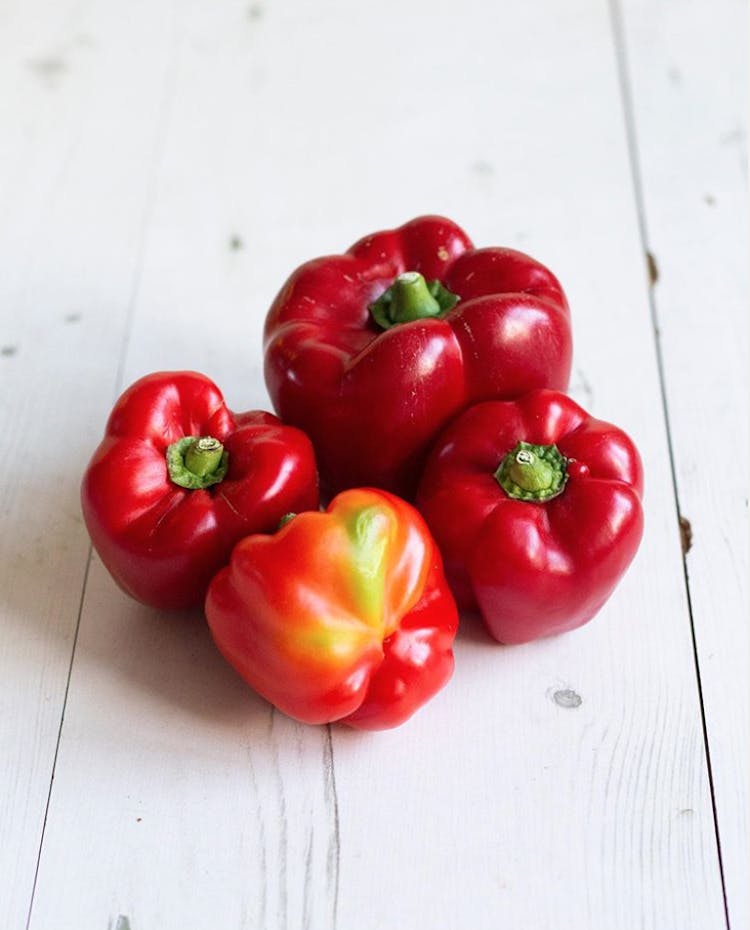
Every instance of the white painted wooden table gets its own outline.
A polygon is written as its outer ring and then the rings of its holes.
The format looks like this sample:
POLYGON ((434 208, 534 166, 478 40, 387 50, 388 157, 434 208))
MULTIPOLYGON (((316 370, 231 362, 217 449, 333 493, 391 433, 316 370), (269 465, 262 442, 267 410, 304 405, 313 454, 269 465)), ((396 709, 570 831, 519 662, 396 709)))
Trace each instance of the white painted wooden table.
POLYGON ((3 930, 298 930, 708 930, 748 928, 747 328, 745 4, 736 0, 461 0, 210 0, 5 0, 0 6, 0 429, 4 444, 0 505, 0 923, 3 930), (236 409, 268 405, 261 374, 260 331, 268 301, 295 264, 426 211, 452 215, 481 244, 507 244, 530 252, 557 271, 571 299, 575 337, 574 394, 586 407, 632 432, 647 468, 646 535, 636 563, 597 621, 577 633, 519 648, 494 647, 470 624, 458 637, 456 675, 448 688, 405 727, 378 735, 296 725, 254 696, 218 658, 199 615, 158 616, 120 594, 90 550, 78 507, 78 479, 120 388, 150 369, 195 368, 215 377, 236 409), (692 549, 681 551, 678 514, 692 523, 692 549))

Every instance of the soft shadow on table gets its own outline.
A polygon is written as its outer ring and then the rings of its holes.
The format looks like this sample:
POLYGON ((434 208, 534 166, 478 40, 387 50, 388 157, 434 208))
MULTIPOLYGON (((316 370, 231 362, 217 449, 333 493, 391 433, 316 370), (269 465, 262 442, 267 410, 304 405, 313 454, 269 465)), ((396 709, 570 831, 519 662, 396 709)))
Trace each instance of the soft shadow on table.
MULTIPOLYGON (((131 685, 146 691, 194 716, 214 723, 243 724, 251 727, 256 724, 268 725, 271 706, 248 686, 221 656, 213 641, 201 610, 171 612, 154 610, 130 601, 118 592, 109 578, 100 577, 96 583, 100 587, 107 585, 111 590, 111 598, 120 600, 119 610, 126 614, 120 621, 128 626, 128 643, 124 662, 117 646, 102 636, 81 635, 78 646, 80 658, 110 667, 113 673, 125 677, 131 685)), ((466 613, 461 616, 458 641, 503 649, 486 631, 479 615, 466 613)), ((334 733, 346 733, 350 740, 356 731, 342 724, 333 724, 334 733)))
POLYGON ((73 652, 75 646, 69 697, 80 687, 98 693, 88 678, 107 675, 197 718, 232 723, 269 718, 269 705, 253 692, 224 660, 214 645, 201 610, 171 612, 159 611, 140 605, 119 591, 94 553, 89 564, 90 547, 78 500, 79 474, 49 475, 31 469, 11 492, 10 503, 3 515, 2 564, 0 568, 0 632, 11 675, 18 685, 63 701, 73 652), (85 578, 85 598, 81 595, 85 578))
MULTIPOLYGON (((250 688, 229 665, 216 648, 201 609, 172 612, 154 610, 134 602, 119 592, 94 555, 89 578, 90 607, 84 613, 83 622, 88 624, 92 621, 85 613, 97 611, 97 604, 116 604, 118 639, 125 637, 124 651, 108 637, 84 629, 79 637, 78 649, 81 659, 108 665, 114 673, 125 676, 131 684, 197 717, 216 722, 251 724, 256 721, 268 722, 271 706, 250 688)), ((479 614, 464 613, 461 617, 458 635, 458 641, 503 649, 486 631, 479 614)), ((335 733, 342 729, 351 734, 351 728, 334 724, 335 733)))
POLYGON ((245 683, 221 655, 213 642, 202 610, 176 611, 159 611, 134 602, 118 591, 100 566, 91 566, 98 574, 92 593, 92 606, 84 610, 77 648, 77 659, 84 670, 91 663, 117 677, 126 689, 134 689, 146 696, 148 702, 213 725, 244 728, 259 723, 267 725, 271 707, 245 683), (117 606, 113 616, 103 616, 96 610, 99 591, 106 587, 110 590, 109 601, 117 606))
POLYGON ((499 649, 504 649, 503 645, 501 644, 490 635, 485 626, 479 613, 473 612, 463 611, 460 616, 459 631, 458 629, 457 640, 469 643, 478 643, 484 646, 490 646, 499 649))

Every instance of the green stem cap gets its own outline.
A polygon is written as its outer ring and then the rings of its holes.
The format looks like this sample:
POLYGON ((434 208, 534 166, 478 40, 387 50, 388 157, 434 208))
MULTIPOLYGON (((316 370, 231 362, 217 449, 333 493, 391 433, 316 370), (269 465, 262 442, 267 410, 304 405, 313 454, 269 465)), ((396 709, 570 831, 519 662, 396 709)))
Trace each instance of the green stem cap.
POLYGON ((428 283, 419 272, 409 271, 398 275, 389 288, 369 308, 371 314, 376 323, 384 330, 399 324, 427 318, 442 318, 457 304, 460 298, 446 289, 437 279, 428 283))
POLYGON ((165 453, 170 479, 178 486, 189 489, 202 489, 221 482, 226 475, 228 467, 228 455, 220 441, 210 437, 185 437, 170 445, 165 453))
POLYGON ((568 478, 567 467, 567 460, 559 451, 555 445, 535 445, 521 441, 504 456, 494 476, 507 495, 513 499, 531 502, 542 502, 555 497, 562 493, 568 478))

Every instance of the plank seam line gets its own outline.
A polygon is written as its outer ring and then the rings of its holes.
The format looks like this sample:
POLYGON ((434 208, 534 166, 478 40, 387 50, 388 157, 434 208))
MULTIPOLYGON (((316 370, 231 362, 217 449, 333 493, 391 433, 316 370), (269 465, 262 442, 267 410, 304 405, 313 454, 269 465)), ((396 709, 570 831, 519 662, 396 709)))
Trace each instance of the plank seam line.
POLYGON ((63 699, 61 715, 53 758, 48 793, 46 801, 35 869, 26 923, 26 930, 28 930, 31 922, 35 897, 41 861, 42 851, 46 830, 48 816, 50 808, 55 774, 60 747, 75 656, 84 604, 88 578, 92 561, 92 547, 89 545, 79 604, 76 625, 73 638, 66 684, 63 699))
POLYGON ((340 856, 341 852, 340 833, 340 822, 339 805, 335 773, 335 761, 332 725, 328 724, 327 729, 328 753, 330 762, 330 775, 333 806, 333 819, 335 850, 335 876, 332 913, 333 913, 333 926, 332 930, 336 930, 338 922, 338 914, 340 871, 340 856))
MULTIPOLYGON (((641 245, 644 254, 652 253, 649 243, 643 185, 635 124, 634 108, 620 0, 608 0, 618 80, 620 88, 628 153, 641 245)), ((707 771, 714 825, 714 830, 725 918, 727 930, 731 929, 714 782, 695 625, 686 555, 683 551, 682 556, 683 580, 687 604, 707 771)), ((665 429, 674 501, 678 517, 682 514, 680 503, 673 441, 667 399, 665 372, 660 336, 658 310, 653 286, 648 287, 648 299, 655 349, 662 413, 665 429)))
MULTIPOLYGON (((147 184, 146 195, 124 325, 125 330, 115 378, 115 398, 119 395, 127 359, 143 268, 148 230, 153 216, 159 172, 163 159, 166 129, 176 90, 176 70, 178 42, 178 30, 174 31, 165 72, 160 103, 157 116, 158 123, 153 145, 152 166, 147 184)), ((30 928, 33 912, 49 813, 70 688, 93 553, 93 547, 89 546, 70 659, 50 777, 50 782, 44 814, 25 930, 30 928)))

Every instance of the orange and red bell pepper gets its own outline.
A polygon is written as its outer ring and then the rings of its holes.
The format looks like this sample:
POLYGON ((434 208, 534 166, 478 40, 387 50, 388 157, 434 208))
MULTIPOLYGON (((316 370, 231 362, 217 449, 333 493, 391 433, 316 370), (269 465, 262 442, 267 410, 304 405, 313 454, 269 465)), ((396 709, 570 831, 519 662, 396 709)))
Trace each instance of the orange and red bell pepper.
POLYGON ((380 490, 360 489, 344 492, 334 499, 325 512, 307 512, 291 516, 274 535, 252 535, 235 547, 229 566, 221 570, 210 585, 206 601, 207 621, 220 651, 246 681, 277 708, 300 721, 317 724, 339 721, 361 729, 383 729, 401 724, 445 684, 453 670, 452 645, 458 622, 456 606, 443 574, 440 554, 420 515, 406 502, 380 490))
POLYGON ((82 481, 82 510, 93 544, 112 577, 128 594, 145 603, 159 608, 181 608, 202 604, 210 578, 228 561, 233 544, 249 533, 272 530, 286 511, 318 507, 317 477, 313 449, 307 437, 297 429, 282 425, 274 415, 260 411, 232 414, 216 385, 203 375, 193 372, 158 372, 140 379, 119 398, 108 420, 104 438, 94 454, 82 481))
POLYGON ((322 482, 331 491, 363 485, 382 487, 408 497, 413 494, 430 442, 454 415, 475 402, 493 398, 511 398, 534 388, 566 389, 571 365, 571 336, 568 306, 559 282, 548 269, 524 253, 505 248, 475 249, 465 232, 447 218, 425 215, 394 230, 377 233, 359 241, 346 254, 317 259, 304 264, 291 275, 271 306, 265 325, 265 376, 274 407, 283 419, 307 431, 316 449, 322 482))

